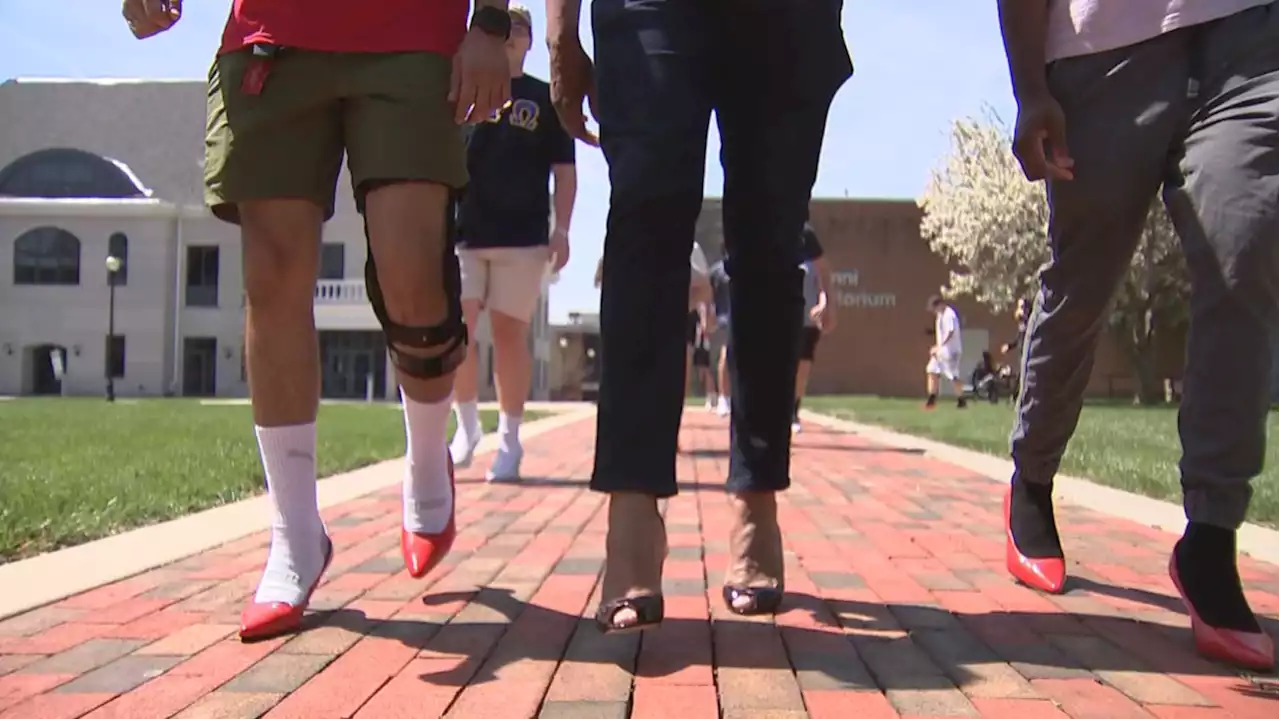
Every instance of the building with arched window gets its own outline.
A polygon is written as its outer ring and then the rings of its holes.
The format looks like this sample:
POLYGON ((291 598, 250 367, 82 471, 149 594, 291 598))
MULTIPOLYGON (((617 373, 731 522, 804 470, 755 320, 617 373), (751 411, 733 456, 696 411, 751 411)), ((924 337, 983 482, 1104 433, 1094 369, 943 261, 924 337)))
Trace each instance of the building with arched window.
MULTIPOLYGON (((103 393, 109 374, 119 395, 245 396, 248 392, 243 360, 243 303, 240 239, 236 228, 213 218, 202 204, 202 164, 206 90, 204 81, 116 81, 13 80, 0 83, 0 330, 0 395, 39 394, 93 395, 103 393), (107 257, 119 260, 116 272, 108 272, 107 257)), ((395 398, 396 388, 381 329, 367 303, 363 273, 368 248, 344 169, 335 216, 325 225, 319 276, 315 290, 315 316, 320 335, 324 395, 343 398, 395 398)), ((549 350, 546 291, 533 324, 536 399, 545 398, 549 350)), ((487 327, 472 335, 479 349, 482 392, 492 397, 493 386, 487 327)))

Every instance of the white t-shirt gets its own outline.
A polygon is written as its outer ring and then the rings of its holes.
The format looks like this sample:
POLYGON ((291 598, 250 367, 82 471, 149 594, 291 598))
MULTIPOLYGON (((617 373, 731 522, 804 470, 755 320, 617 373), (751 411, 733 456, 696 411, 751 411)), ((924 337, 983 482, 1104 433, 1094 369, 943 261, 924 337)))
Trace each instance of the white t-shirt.
POLYGON ((1047 34, 1047 61, 1102 52, 1139 43, 1177 29, 1201 24, 1232 15, 1249 8, 1268 4, 1275 0, 1050 0, 1047 34))
POLYGON ((941 348, 942 353, 950 357, 960 357, 962 350, 960 321, 956 311, 951 306, 945 306, 942 312, 936 314, 935 323, 935 341, 941 348), (945 343, 942 341, 947 338, 945 343))

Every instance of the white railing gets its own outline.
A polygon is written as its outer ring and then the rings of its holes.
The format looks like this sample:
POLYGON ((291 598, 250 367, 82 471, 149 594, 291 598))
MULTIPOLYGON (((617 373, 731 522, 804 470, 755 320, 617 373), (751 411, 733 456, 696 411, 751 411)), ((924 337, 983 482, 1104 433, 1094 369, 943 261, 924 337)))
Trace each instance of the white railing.
POLYGON ((316 283, 314 294, 314 301, 316 305, 332 305, 365 304, 367 300, 365 284, 363 280, 321 280, 316 283))

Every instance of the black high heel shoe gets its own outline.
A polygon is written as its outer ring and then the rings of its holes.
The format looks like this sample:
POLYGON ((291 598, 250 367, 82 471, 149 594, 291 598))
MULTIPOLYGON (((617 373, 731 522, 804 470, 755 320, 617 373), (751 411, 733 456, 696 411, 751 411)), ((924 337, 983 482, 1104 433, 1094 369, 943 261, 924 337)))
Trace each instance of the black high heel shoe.
POLYGON ((629 633, 658 625, 664 618, 665 606, 661 592, 662 568, 667 552, 666 530, 654 496, 640 493, 619 492, 610 494, 605 571, 603 582, 603 599, 595 614, 598 629, 605 634, 629 633), (634 615, 634 619, 619 621, 619 614, 625 611, 634 615))

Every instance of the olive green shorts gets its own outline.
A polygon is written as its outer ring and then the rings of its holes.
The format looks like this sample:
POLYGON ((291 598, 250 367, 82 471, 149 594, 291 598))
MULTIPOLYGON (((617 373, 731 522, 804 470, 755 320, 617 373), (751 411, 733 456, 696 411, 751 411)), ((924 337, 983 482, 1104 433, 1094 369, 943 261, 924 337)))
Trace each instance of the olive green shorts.
POLYGON ((345 151, 358 207, 363 205, 363 194, 372 185, 401 181, 428 181, 459 189, 467 182, 463 130, 454 122, 454 109, 448 99, 452 59, 432 53, 334 53, 284 49, 276 55, 258 94, 246 92, 241 82, 254 59, 250 48, 218 56, 209 73, 205 162, 205 200, 216 216, 237 223, 236 203, 257 199, 306 198, 324 208, 326 220, 333 215, 337 183, 345 151))

